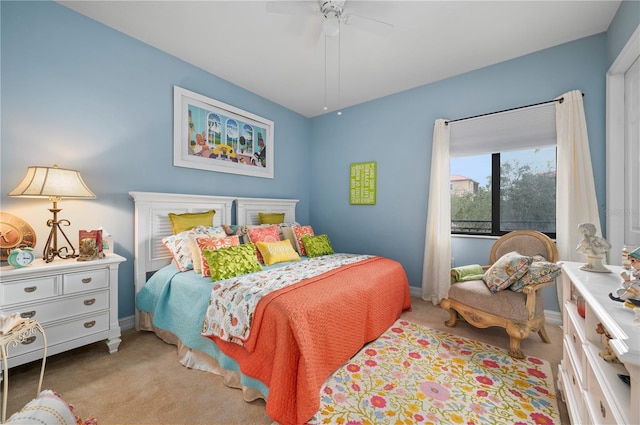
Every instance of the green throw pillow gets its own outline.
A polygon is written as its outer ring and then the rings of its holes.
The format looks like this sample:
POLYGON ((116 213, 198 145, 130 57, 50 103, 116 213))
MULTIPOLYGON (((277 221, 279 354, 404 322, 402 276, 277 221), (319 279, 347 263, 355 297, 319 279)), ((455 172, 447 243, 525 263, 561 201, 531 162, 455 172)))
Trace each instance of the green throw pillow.
POLYGON ((259 224, 279 224, 284 222, 285 213, 265 213, 259 212, 258 214, 259 224))
POLYGON ((251 243, 237 246, 232 246, 215 250, 203 250, 203 254, 206 259, 209 266, 212 281, 222 280, 244 274, 263 270, 257 259, 255 245, 251 243))
POLYGON ((333 254, 334 252, 327 234, 320 234, 322 235, 312 236, 306 235, 302 236, 302 240, 306 253, 307 257, 315 257, 325 255, 333 254))

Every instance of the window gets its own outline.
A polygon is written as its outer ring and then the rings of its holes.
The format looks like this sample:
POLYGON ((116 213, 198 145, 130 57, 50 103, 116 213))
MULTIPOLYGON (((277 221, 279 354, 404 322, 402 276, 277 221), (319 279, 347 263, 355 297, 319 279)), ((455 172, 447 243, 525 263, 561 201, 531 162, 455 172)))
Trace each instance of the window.
POLYGON ((556 139, 555 102, 550 102, 451 122, 450 145, 451 202, 451 227, 454 234, 502 235, 513 230, 528 229, 541 231, 551 237, 555 238, 556 204, 556 139))
POLYGON ((451 158, 451 219, 452 233, 461 234, 502 235, 512 230, 525 229, 537 230, 554 238, 556 217, 556 148, 553 146, 489 154, 467 156, 451 158))

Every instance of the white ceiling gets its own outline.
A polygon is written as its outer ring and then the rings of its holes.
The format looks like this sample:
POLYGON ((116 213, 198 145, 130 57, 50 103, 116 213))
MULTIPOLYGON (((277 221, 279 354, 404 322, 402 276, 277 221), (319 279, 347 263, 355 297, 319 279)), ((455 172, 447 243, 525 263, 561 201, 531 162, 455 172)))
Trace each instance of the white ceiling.
MULTIPOLYGON (((393 24, 393 28, 386 34, 374 33, 355 26, 355 18, 350 25, 342 24, 339 37, 327 38, 321 36, 322 14, 293 15, 273 12, 274 7, 283 8, 264 1, 58 1, 63 5, 303 115, 313 117, 325 113, 324 106, 333 111, 477 69, 580 38, 606 31, 621 1, 382 1, 346 0, 344 14, 360 15, 393 24)), ((310 10, 319 9, 320 1, 300 1, 310 10)), ((302 5, 285 2, 292 12, 300 11, 302 5)))

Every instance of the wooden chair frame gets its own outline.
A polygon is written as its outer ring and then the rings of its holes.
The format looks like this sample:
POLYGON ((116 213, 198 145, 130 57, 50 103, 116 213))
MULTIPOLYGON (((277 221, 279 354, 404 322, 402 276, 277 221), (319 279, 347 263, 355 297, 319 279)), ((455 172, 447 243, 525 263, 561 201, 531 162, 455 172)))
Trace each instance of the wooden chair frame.
MULTIPOLYGON (((457 323, 459 313, 469 324, 479 328, 484 328, 495 326, 504 327, 510 338, 509 354, 514 358, 523 359, 524 355, 520 347, 520 341, 528 337, 531 331, 536 332, 545 343, 551 343, 544 326, 545 322, 544 314, 535 318, 536 299, 539 290, 547 286, 553 285, 555 281, 528 285, 523 288, 523 292, 526 296, 525 306, 528 316, 528 321, 517 321, 482 311, 453 299, 445 298, 440 303, 441 307, 449 311, 450 319, 444 323, 450 327, 454 327, 457 323)), ((519 252, 523 255, 542 255, 550 262, 558 262, 558 253, 554 242, 547 236, 540 232, 529 230, 515 230, 497 239, 492 247, 489 258, 491 265, 504 254, 500 249, 509 239, 525 236, 531 236, 541 241, 548 252, 544 253, 519 252)), ((485 270, 491 266, 483 266, 485 270)), ((499 293, 492 295, 499 297, 499 293)), ((455 276, 453 270, 451 275, 455 276)))

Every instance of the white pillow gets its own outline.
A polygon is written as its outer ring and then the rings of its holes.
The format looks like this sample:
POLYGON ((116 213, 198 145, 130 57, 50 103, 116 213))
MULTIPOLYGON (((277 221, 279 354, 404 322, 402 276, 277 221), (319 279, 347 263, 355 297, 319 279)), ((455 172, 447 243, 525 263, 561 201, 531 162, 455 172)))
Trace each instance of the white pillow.
POLYGON ((76 419, 68 404, 60 398, 57 394, 50 390, 44 390, 39 394, 37 398, 32 400, 19 411, 11 416, 5 424, 19 425, 45 424, 50 425, 76 425, 76 419))

